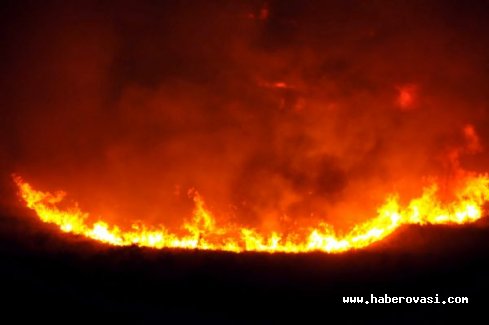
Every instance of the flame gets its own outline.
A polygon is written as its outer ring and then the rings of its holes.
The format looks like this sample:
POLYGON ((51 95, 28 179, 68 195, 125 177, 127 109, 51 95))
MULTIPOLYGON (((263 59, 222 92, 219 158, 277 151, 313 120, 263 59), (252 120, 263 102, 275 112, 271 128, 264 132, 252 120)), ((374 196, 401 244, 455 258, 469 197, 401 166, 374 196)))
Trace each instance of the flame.
POLYGON ((438 187, 436 183, 424 189, 423 193, 420 197, 413 199, 405 206, 400 205, 398 195, 390 195, 382 206, 378 208, 378 213, 376 217, 356 226, 345 234, 337 233, 330 225, 323 223, 311 228, 304 234, 299 232, 283 234, 275 232, 265 234, 251 228, 244 228, 237 225, 221 225, 206 207, 203 198, 196 192, 192 193, 195 205, 192 219, 184 223, 182 229, 186 234, 178 235, 161 226, 152 226, 141 224, 133 224, 129 230, 123 230, 116 225, 111 225, 103 221, 88 223, 89 215, 74 204, 68 208, 60 208, 59 204, 67 194, 63 192, 49 193, 36 190, 19 176, 14 176, 14 181, 19 189, 19 194, 27 207, 34 210, 43 222, 55 224, 64 232, 85 236, 103 243, 120 246, 135 245, 143 247, 162 248, 177 248, 230 251, 235 252, 251 251, 272 252, 307 252, 311 251, 340 252, 362 248, 386 238, 402 225, 415 224, 421 225, 430 224, 462 224, 474 222, 483 216, 483 206, 489 199, 489 178, 488 174, 476 175, 467 174, 463 177, 454 190, 453 201, 445 202, 438 197, 438 187))

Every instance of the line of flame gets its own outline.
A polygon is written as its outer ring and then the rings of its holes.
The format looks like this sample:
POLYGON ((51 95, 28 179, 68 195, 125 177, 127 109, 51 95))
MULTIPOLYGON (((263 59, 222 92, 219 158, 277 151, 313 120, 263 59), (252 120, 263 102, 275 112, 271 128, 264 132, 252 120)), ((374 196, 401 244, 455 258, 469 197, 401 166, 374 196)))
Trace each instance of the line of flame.
POLYGON ((28 208, 33 209, 43 222, 55 224, 64 232, 85 236, 103 243, 121 246, 135 245, 143 247, 164 248, 179 248, 230 251, 234 252, 251 251, 274 252, 307 252, 312 251, 339 252, 363 248, 388 236, 401 226, 408 224, 461 224, 474 222, 482 217, 483 205, 489 201, 489 175, 478 175, 466 176, 455 194, 453 201, 446 203, 440 201, 436 196, 438 188, 435 184, 424 189, 423 194, 418 198, 412 199, 407 206, 401 208, 397 195, 390 195, 382 206, 378 210, 378 215, 374 218, 356 226, 344 235, 337 234, 329 224, 321 223, 316 228, 310 228, 308 235, 289 234, 285 235, 275 232, 265 235, 254 229, 240 227, 236 225, 226 226, 218 225, 212 213, 206 209, 203 199, 197 192, 194 196, 195 207, 192 219, 183 225, 183 229, 187 234, 182 236, 172 233, 162 226, 155 227, 138 224, 132 225, 131 230, 122 230, 116 225, 111 225, 103 221, 88 223, 88 214, 82 211, 77 205, 62 209, 57 206, 65 196, 65 192, 49 193, 36 190, 19 176, 14 176, 14 181, 18 187, 20 196, 28 208))

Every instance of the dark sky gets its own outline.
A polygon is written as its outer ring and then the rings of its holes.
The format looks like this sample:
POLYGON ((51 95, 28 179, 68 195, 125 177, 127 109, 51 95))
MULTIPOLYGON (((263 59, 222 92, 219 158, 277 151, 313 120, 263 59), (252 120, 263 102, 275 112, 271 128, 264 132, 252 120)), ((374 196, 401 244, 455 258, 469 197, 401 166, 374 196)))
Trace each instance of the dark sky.
POLYGON ((485 1, 357 1, 6 1, 1 8, 0 141, 0 162, 2 193, 12 191, 9 176, 14 171, 44 190, 65 189, 87 211, 120 222, 138 219, 178 226, 190 213, 193 205, 186 192, 193 187, 202 194, 211 210, 220 217, 269 229, 281 224, 319 217, 344 227, 369 218, 388 193, 399 191, 403 200, 419 194, 428 177, 435 176, 448 181, 461 170, 486 171, 489 161, 484 149, 489 139, 488 121, 489 67, 489 3, 485 1), (475 138, 464 133, 468 126, 475 131, 475 138))

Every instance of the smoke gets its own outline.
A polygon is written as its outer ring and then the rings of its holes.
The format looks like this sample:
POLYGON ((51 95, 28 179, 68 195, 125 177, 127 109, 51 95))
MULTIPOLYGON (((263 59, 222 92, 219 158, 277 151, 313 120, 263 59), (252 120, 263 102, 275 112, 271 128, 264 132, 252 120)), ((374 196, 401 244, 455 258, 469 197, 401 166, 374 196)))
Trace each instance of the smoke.
POLYGON ((399 192, 404 199, 419 194, 431 176, 450 180, 461 168, 483 171, 488 161, 482 150, 489 136, 487 100, 488 88, 487 66, 489 22, 483 18, 488 6, 482 2, 466 5, 444 1, 371 1, 163 1, 119 1, 117 5, 102 2, 66 3, 11 2, 2 13, 2 86, 1 155, 4 184, 10 183, 9 174, 15 171, 40 188, 66 190, 87 212, 121 223, 137 220, 176 226, 192 214, 192 202, 187 195, 189 189, 197 190, 218 218, 264 228, 293 227, 318 218, 345 227, 370 217, 389 192, 399 192))

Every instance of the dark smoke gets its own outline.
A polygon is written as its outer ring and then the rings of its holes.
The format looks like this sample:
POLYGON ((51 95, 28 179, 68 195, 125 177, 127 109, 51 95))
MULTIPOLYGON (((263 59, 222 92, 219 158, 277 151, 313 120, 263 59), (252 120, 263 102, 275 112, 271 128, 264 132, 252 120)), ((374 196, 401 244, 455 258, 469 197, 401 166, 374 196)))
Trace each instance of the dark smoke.
POLYGON ((489 138, 487 101, 489 86, 487 58, 489 54, 489 23, 485 16, 489 6, 484 0, 468 4, 454 1, 295 1, 95 1, 9 1, 2 10, 1 138, 0 149, 3 205, 11 200, 10 173, 16 172, 38 187, 48 190, 64 189, 88 212, 122 223, 139 219, 176 226, 191 215, 192 203, 186 192, 194 187, 217 216, 245 224, 274 228, 279 224, 293 225, 302 219, 317 218, 348 226, 372 216, 388 192, 400 191, 404 198, 419 194, 428 176, 451 177, 456 167, 484 171, 489 160, 483 152, 469 152, 462 128, 473 124, 483 148, 489 138), (452 150, 460 150, 456 166, 449 160, 452 150), (404 90, 408 99, 399 98, 404 90))

